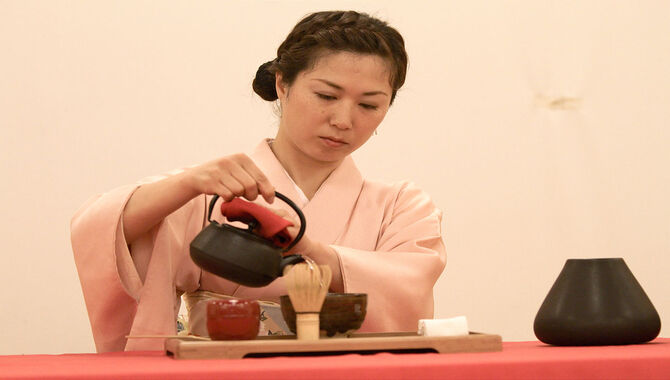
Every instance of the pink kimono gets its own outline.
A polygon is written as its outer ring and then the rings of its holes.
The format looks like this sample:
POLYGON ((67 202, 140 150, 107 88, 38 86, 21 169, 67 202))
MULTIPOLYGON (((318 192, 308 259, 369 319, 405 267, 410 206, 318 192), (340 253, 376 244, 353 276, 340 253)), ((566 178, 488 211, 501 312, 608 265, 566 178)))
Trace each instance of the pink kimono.
MULTIPOLYGON (((264 140, 250 156, 275 187, 302 208, 306 218, 306 236, 332 246, 339 256, 345 292, 368 293, 367 315, 360 332, 416 331, 418 319, 433 318, 433 287, 445 266, 446 254, 441 235, 441 214, 426 193, 406 182, 387 184, 364 180, 349 156, 325 181, 311 200, 307 201, 271 151, 264 140)), ((206 224, 206 210, 210 196, 200 195, 167 217, 156 227, 128 247, 123 234, 122 214, 127 201, 140 183, 118 188, 89 200, 74 216, 71 225, 73 251, 98 352, 129 350, 162 350, 164 342, 159 339, 126 339, 127 335, 176 334, 176 319, 182 294, 202 290, 235 297, 278 302, 279 296, 287 293, 281 277, 262 289, 245 287, 203 271, 191 261, 188 245, 206 224)), ((270 207, 291 209, 278 199, 270 207)), ((213 219, 221 220, 221 216, 215 212, 213 219)), ((267 205, 260 197, 255 202, 267 205)))

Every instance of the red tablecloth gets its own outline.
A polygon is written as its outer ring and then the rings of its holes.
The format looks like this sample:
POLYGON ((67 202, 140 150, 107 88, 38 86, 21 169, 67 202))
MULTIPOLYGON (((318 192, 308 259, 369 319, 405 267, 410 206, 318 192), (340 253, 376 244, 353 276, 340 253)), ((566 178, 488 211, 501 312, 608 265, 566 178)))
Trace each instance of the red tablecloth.
POLYGON ((660 338, 647 344, 623 346, 579 347, 555 347, 536 342, 504 342, 502 352, 446 354, 398 354, 382 353, 371 355, 348 354, 339 356, 250 358, 235 360, 176 360, 166 356, 163 352, 134 352, 99 354, 0 356, 0 378, 33 378, 48 379, 63 378, 72 379, 81 378, 192 379, 196 378, 239 379, 379 379, 475 379, 479 378, 520 379, 670 379, 670 339, 660 338))

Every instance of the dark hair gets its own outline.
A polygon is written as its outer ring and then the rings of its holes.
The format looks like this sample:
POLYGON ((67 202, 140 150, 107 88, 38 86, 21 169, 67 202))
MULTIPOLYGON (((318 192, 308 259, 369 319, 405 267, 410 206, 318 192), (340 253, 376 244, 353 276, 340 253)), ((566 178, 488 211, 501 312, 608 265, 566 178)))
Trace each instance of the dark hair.
POLYGON ((255 92, 265 100, 273 101, 278 98, 275 85, 275 73, 280 72, 284 82, 290 86, 300 72, 313 66, 318 58, 328 51, 344 51, 377 55, 387 60, 391 67, 390 84, 392 89, 391 104, 399 88, 404 84, 408 59, 403 39, 399 32, 385 22, 366 14, 353 11, 326 11, 313 13, 300 20, 277 50, 277 58, 261 65, 258 69, 252 86, 255 92))

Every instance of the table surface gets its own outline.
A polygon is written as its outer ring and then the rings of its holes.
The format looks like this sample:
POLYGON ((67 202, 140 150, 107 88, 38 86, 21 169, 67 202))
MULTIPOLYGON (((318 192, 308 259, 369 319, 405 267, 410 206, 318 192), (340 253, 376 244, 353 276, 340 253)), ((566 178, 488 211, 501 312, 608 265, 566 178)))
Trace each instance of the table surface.
POLYGON ((503 342, 503 352, 437 354, 433 353, 407 354, 380 353, 369 355, 350 354, 333 356, 287 357, 199 360, 175 360, 161 352, 123 352, 99 354, 31 355, 0 356, 0 378, 39 378, 43 379, 110 378, 173 379, 188 378, 273 379, 287 378, 292 380, 307 379, 425 379, 430 378, 469 379, 476 378, 521 379, 535 378, 552 379, 670 379, 670 338, 658 338, 650 343, 635 345, 584 347, 556 347, 537 342, 503 342))

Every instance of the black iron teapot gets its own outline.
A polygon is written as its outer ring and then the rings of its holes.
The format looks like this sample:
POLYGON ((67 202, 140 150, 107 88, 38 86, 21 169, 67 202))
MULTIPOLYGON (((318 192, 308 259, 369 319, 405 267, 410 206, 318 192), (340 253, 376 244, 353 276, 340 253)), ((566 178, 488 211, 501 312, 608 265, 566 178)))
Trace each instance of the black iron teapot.
POLYGON ((221 224, 211 219, 213 208, 219 196, 215 194, 210 202, 207 217, 210 224, 201 231, 193 240, 190 245, 190 256, 197 265, 206 271, 242 285, 252 287, 260 287, 268 285, 278 277, 282 276, 284 267, 304 261, 302 255, 295 255, 283 256, 283 253, 289 250, 299 242, 305 231, 305 217, 298 207, 288 198, 279 192, 275 192, 276 197, 282 200, 294 209, 300 220, 300 229, 294 240, 285 248, 280 248, 274 245, 268 240, 251 232, 258 224, 251 222, 246 229, 240 228, 227 224, 221 224))

